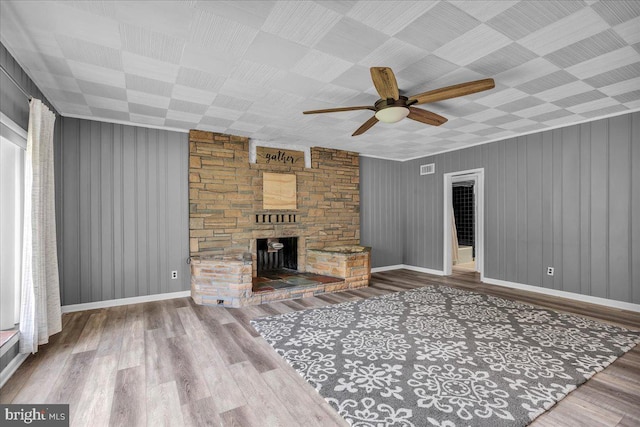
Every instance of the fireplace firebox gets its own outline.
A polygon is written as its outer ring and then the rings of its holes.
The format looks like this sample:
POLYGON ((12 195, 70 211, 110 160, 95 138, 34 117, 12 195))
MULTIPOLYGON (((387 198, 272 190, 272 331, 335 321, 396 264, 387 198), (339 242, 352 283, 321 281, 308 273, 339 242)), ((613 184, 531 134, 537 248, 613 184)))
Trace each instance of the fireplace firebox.
POLYGON ((297 237, 289 237, 285 238, 271 238, 257 239, 256 244, 257 251, 256 255, 257 261, 257 275, 259 276, 265 272, 286 269, 293 270, 297 270, 298 255, 297 252, 297 237))

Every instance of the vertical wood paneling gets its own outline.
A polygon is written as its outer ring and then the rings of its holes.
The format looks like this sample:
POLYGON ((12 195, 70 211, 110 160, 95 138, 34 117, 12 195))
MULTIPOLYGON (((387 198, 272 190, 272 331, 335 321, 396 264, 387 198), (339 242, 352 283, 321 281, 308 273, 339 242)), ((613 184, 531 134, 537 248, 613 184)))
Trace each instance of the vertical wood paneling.
MULTIPOLYGON (((640 144, 640 112, 507 140, 401 163, 402 171, 399 187, 404 193, 404 264, 442 270, 442 181, 444 173, 481 167, 485 168, 485 276, 492 278, 624 301, 640 303, 640 220, 640 144), (436 175, 419 176, 419 164, 436 163, 436 175), (555 277, 546 276, 547 266, 555 266, 555 277)), ((362 186, 368 188, 379 184, 373 174, 372 159, 365 159, 362 186)), ((363 241, 375 241, 374 233, 383 233, 384 222, 368 223, 362 231, 363 241)), ((367 215, 385 215, 387 200, 377 199, 366 204, 367 215)), ((375 266, 398 264, 397 260, 377 258, 375 266)), ((387 169, 393 168, 393 162, 377 161, 387 169)))
POLYGON ((631 247, 630 242, 631 232, 630 227, 631 167, 630 160, 631 156, 630 145, 631 128, 630 115, 614 117, 610 119, 609 134, 609 166, 610 170, 609 191, 609 270, 610 274, 609 291, 609 298, 620 300, 630 300, 631 295, 629 267, 631 247))
POLYGON ((561 189, 562 219, 561 225, 562 233, 561 253, 562 257, 562 289, 571 292, 580 293, 580 287, 580 186, 580 165, 579 126, 573 126, 562 129, 561 138, 559 145, 562 151, 561 176, 561 189))
POLYGON ((360 164, 361 236, 361 244, 372 247, 372 267, 400 264, 403 262, 403 231, 402 227, 403 219, 401 176, 401 164, 393 161, 361 157, 360 164))
POLYGON ((608 192, 609 186, 608 182, 609 168, 608 144, 602 142, 608 140, 608 121, 602 121, 597 123, 593 123, 591 127, 591 139, 590 143, 591 153, 591 206, 590 213, 591 217, 590 238, 591 257, 590 262, 591 267, 590 274, 592 286, 591 292, 593 296, 607 298, 609 285, 608 258, 608 230, 609 226, 608 207, 609 202, 608 192))
POLYGON ((631 263, 632 271, 631 275, 632 293, 632 303, 640 303, 640 219, 640 187, 640 121, 637 117, 640 113, 635 113, 636 118, 632 118, 631 143, 631 175, 631 212, 630 216, 631 238, 632 242, 631 249, 631 263))
POLYGON ((63 232, 59 234, 60 245, 67 255, 61 266, 63 281, 64 305, 185 290, 189 289, 189 271, 186 265, 188 237, 187 160, 188 143, 186 134, 68 118, 62 118, 63 126, 61 147, 63 168, 62 201, 63 232), (169 280, 171 270, 179 270, 179 280, 169 280), (157 219, 161 217, 165 219, 161 227, 157 219))

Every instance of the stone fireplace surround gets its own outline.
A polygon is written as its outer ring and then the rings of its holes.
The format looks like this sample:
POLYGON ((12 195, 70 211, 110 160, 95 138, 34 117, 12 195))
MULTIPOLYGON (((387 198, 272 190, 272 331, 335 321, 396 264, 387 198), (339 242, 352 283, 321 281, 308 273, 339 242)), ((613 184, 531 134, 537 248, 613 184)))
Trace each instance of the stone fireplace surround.
POLYGON ((190 223, 190 249, 192 276, 192 297, 196 303, 236 307, 284 299, 304 297, 324 293, 367 286, 370 278, 370 249, 359 246, 359 159, 357 153, 316 147, 311 148, 311 169, 300 165, 249 164, 249 142, 248 138, 191 130, 190 136, 189 189, 190 223), (257 274, 256 251, 257 239, 298 237, 298 271, 342 278, 340 282, 257 293, 252 292, 252 280, 257 274), (297 174, 297 210, 284 212, 266 211, 262 209, 262 172, 297 174))

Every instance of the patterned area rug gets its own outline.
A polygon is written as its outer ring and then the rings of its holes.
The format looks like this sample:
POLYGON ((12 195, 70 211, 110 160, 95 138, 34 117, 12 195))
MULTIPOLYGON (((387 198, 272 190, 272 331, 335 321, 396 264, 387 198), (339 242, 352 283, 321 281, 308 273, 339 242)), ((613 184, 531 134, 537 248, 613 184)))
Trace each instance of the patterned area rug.
POLYGON ((589 378, 606 367, 640 341, 640 333, 609 325, 574 315, 565 314, 495 297, 443 286, 428 287, 352 302, 254 320, 251 325, 353 426, 525 426, 589 378))

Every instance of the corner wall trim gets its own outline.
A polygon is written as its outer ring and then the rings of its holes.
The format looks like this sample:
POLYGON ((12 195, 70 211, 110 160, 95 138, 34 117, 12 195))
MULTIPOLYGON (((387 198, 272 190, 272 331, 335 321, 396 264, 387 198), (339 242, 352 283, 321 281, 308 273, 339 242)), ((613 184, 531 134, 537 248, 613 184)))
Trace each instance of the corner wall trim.
POLYGON ((425 273, 440 276, 444 276, 444 272, 440 270, 436 270, 427 268, 403 264, 394 265, 381 267, 371 268, 371 272, 374 273, 394 270, 401 269, 407 269, 413 271, 425 273))
POLYGON ((126 305, 155 301, 187 297, 191 296, 191 290, 187 291, 183 291, 150 295, 124 298, 85 303, 68 305, 61 306, 62 313, 67 313, 87 310, 112 307, 126 305))
POLYGON ((597 297, 558 290, 545 288, 524 284, 485 277, 483 280, 484 283, 511 288, 560 297, 576 301, 584 302, 615 308, 637 312, 640 312, 640 304, 637 304, 597 297))
POLYGON ((0 374, 0 388, 4 386, 5 384, 17 370, 27 358, 30 355, 28 354, 19 353, 18 355, 14 357, 2 371, 0 374))

